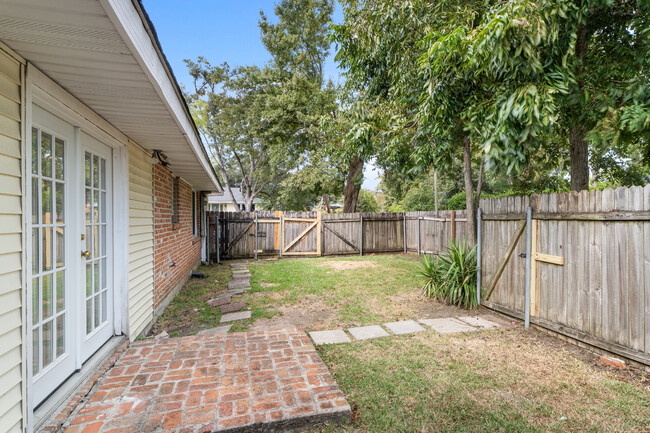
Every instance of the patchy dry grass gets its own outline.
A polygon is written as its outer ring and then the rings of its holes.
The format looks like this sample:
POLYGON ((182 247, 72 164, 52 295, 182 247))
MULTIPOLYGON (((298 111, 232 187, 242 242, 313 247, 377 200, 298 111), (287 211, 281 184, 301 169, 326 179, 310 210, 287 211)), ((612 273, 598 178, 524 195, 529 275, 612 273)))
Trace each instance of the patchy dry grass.
POLYGON ((514 432, 650 432, 650 378, 639 371, 633 380, 618 378, 613 371, 585 361, 574 354, 578 349, 538 332, 509 329, 461 335, 439 336, 431 331, 407 337, 383 339, 322 347, 321 354, 353 408, 354 416, 352 425, 347 427, 326 427, 320 431, 355 432, 478 432, 491 431, 514 432))
POLYGON ((366 260, 359 259, 355 260, 340 260, 322 261, 321 266, 329 267, 334 271, 341 271, 353 269, 368 268, 375 268, 379 266, 376 262, 371 260, 366 260))
POLYGON ((152 328, 149 335, 155 335, 165 330, 171 336, 195 335, 200 330, 218 326, 221 316, 219 307, 211 307, 207 304, 208 300, 215 298, 218 294, 227 290, 227 284, 232 278, 231 268, 226 264, 207 266, 200 266, 197 271, 207 276, 203 279, 189 279, 184 286, 166 308, 163 314, 157 321, 152 328))
POLYGON ((277 261, 261 261, 250 264, 252 292, 245 295, 245 301, 251 308, 253 316, 251 320, 236 324, 232 330, 245 330, 254 324, 254 329, 270 327, 298 326, 309 331, 321 329, 360 326, 398 320, 422 317, 459 315, 460 310, 444 306, 421 295, 419 288, 421 283, 417 273, 420 266, 419 257, 406 255, 379 255, 359 257, 331 258, 285 259, 277 261), (264 292, 269 296, 259 296, 264 292))

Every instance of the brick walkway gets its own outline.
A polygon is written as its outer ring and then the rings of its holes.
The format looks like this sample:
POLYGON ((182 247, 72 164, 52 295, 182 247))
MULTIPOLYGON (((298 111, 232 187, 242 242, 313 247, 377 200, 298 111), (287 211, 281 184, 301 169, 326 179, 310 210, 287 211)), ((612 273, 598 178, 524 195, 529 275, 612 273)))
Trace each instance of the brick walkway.
POLYGON ((125 354, 108 373, 87 402, 81 405, 64 426, 66 433, 97 432, 180 432, 264 431, 302 428, 319 423, 349 421, 351 414, 349 406, 330 373, 304 332, 292 328, 283 330, 194 336, 134 342, 125 354))

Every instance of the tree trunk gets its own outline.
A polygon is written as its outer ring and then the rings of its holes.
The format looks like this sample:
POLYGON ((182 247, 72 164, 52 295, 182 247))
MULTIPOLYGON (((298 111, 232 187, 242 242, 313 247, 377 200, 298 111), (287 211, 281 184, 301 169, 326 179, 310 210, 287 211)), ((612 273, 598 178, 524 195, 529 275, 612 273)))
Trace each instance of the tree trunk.
POLYGON ((238 211, 239 210, 239 206, 234 197, 231 187, 229 183, 227 174, 225 170, 226 169, 221 169, 222 179, 223 179, 226 186, 226 189, 230 197, 232 203, 235 207, 238 211))
POLYGON ((471 149, 469 137, 465 132, 462 133, 463 149, 463 169, 466 198, 467 226, 468 241, 475 242, 476 240, 476 213, 474 203, 474 191, 472 177, 471 156, 471 149))
MULTIPOLYGON (((230 196, 232 202, 236 209, 240 209, 234 197, 229 181, 228 175, 222 160, 221 154, 218 148, 214 144, 217 161, 217 164, 219 168, 221 175, 227 191, 230 196)), ((216 138, 212 137, 214 143, 216 143, 216 138)))
POLYGON ((253 210, 253 203, 254 197, 251 197, 247 195, 245 198, 244 202, 245 206, 245 211, 248 212, 252 212, 253 210))
POLYGON ((352 213, 356 211, 358 199, 361 188, 361 184, 363 172, 364 161, 360 158, 354 156, 351 160, 344 190, 344 200, 343 213, 352 213))
POLYGON ((434 170, 434 195, 435 211, 437 214, 438 210, 438 194, 437 175, 437 170, 434 170))
POLYGON ((481 157, 481 159, 478 178, 477 182, 476 195, 474 202, 474 209, 478 209, 480 203, 480 199, 483 185, 484 171, 485 157, 484 153, 481 157))
MULTIPOLYGON (((580 119, 575 119, 569 131, 570 153, 570 160, 571 190, 576 191, 589 190, 589 180, 588 147, 585 141, 586 130, 583 123, 580 119)), ((584 60, 588 46, 588 37, 586 25, 581 24, 578 29, 577 33, 576 48, 576 56, 581 62, 578 67, 576 73, 579 91, 582 94, 584 85, 581 76, 584 72, 584 60)), ((579 101, 583 96, 579 95, 579 101)))
POLYGON ((585 138, 584 128, 580 125, 575 125, 571 128, 569 137, 570 145, 570 162, 571 166, 570 171, 571 180, 570 184, 572 191, 580 191, 589 189, 589 176, 588 153, 588 147, 585 138))

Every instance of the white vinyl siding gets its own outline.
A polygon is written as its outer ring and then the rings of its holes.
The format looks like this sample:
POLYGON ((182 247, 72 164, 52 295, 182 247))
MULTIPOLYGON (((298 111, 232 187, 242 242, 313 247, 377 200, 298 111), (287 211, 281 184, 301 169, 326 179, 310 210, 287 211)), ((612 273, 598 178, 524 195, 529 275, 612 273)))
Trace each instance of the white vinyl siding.
POLYGON ((22 65, 4 52, 0 46, 0 392, 0 430, 20 432, 22 428, 22 334, 22 209, 21 170, 22 90, 22 65))
POLYGON ((129 150, 129 311, 129 339, 135 339, 153 319, 153 308, 154 298, 153 294, 154 280, 154 249, 153 192, 151 156, 136 145, 129 143, 129 150))

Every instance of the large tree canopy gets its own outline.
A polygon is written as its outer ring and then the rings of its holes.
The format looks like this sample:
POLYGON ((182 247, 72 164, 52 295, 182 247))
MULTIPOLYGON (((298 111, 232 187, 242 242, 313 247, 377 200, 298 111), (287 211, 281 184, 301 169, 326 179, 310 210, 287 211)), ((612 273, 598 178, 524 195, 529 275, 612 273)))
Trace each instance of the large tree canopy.
POLYGON ((231 68, 228 64, 213 66, 204 58, 186 62, 195 84, 193 94, 188 95, 198 125, 213 150, 215 162, 228 189, 237 184, 241 186, 247 210, 251 210, 253 198, 263 194, 266 203, 286 209, 301 209, 323 193, 338 188, 325 178, 319 183, 311 182, 317 176, 321 177, 332 162, 323 148, 329 138, 321 126, 323 117, 331 117, 337 113, 336 88, 331 82, 323 82, 322 70, 330 45, 326 35, 333 8, 332 0, 284 0, 275 7, 275 24, 262 11, 259 23, 263 43, 271 55, 271 61, 264 67, 252 66, 231 68))
POLYGON ((547 167, 554 165, 555 174, 565 168, 545 161, 544 155, 567 155, 571 189, 589 188, 589 156, 591 152, 591 173, 594 178, 642 179, 647 170, 640 158, 648 153, 650 127, 649 42, 648 2, 639 0, 616 1, 608 0, 515 0, 506 2, 454 0, 427 1, 423 0, 373 2, 361 0, 344 0, 344 24, 335 27, 335 39, 341 47, 337 57, 347 69, 347 88, 359 94, 367 106, 373 106, 383 113, 381 121, 369 124, 373 131, 384 136, 381 162, 394 174, 403 166, 411 173, 424 172, 432 163, 439 167, 462 156, 467 206, 470 210, 477 201, 473 189, 480 189, 483 177, 473 172, 484 157, 491 175, 504 173, 512 178, 523 176, 538 186, 545 183, 536 172, 551 174, 547 167))
POLYGON ((433 31, 425 60, 429 60, 465 52, 462 68, 470 72, 484 74, 493 94, 488 104, 471 107, 470 114, 473 118, 486 120, 474 134, 492 161, 506 165, 508 169, 518 172, 529 163, 531 155, 545 144, 539 138, 548 133, 568 144, 570 153, 571 189, 589 189, 589 144, 592 143, 592 154, 606 154, 613 151, 623 157, 628 155, 627 145, 648 144, 650 123, 650 4, 643 0, 546 0, 537 2, 516 0, 492 4, 474 27, 464 26, 456 30, 457 44, 449 44, 433 31))

